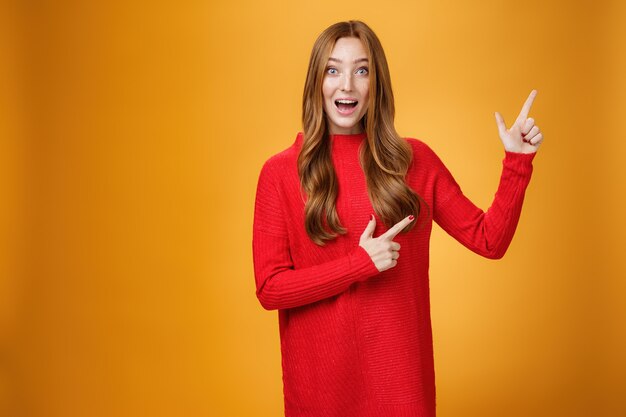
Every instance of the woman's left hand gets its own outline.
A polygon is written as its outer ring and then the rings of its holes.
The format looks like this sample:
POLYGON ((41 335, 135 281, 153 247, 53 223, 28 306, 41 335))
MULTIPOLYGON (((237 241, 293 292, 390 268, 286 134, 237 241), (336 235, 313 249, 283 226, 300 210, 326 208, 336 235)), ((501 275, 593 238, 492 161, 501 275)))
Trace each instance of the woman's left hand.
POLYGON ((507 130, 504 120, 499 112, 495 112, 495 116, 499 134, 506 151, 520 153, 532 153, 536 152, 543 140, 543 136, 533 118, 528 118, 528 114, 538 91, 532 90, 529 96, 524 104, 520 113, 513 125, 507 130))

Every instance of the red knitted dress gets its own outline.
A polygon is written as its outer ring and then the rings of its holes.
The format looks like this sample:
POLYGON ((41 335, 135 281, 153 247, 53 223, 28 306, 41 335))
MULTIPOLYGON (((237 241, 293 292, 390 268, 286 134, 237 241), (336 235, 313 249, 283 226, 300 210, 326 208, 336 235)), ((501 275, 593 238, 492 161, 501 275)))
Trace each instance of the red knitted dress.
MULTIPOLYGON (((265 309, 278 309, 282 359, 285 417, 435 417, 435 383, 429 297, 429 241, 433 220, 458 241, 476 253, 489 258, 499 258, 503 256, 514 234, 521 211, 525 191, 531 177, 534 154, 505 152, 500 183, 491 206, 485 213, 466 198, 448 170, 429 147, 417 139, 406 139, 413 149, 413 160, 406 177, 407 184, 425 200, 429 208, 422 210, 418 223, 410 232, 398 234, 394 240, 402 246, 397 266, 380 273, 365 250, 357 244, 374 210, 368 197, 364 174, 359 163, 359 147, 366 137, 366 133, 330 136, 332 157, 339 185, 336 206, 341 223, 349 232, 322 246, 315 245, 304 229, 304 194, 301 190, 297 169, 297 158, 304 136, 299 132, 293 145, 268 159, 260 172, 255 203, 252 245, 257 296, 265 309)), ((373 236, 378 236, 388 229, 376 215, 377 226, 373 236)))

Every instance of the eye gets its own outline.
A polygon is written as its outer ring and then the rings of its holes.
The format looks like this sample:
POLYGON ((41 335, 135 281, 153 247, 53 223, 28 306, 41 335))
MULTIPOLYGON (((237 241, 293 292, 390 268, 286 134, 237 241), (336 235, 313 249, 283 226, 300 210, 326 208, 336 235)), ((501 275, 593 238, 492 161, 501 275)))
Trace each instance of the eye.
POLYGON ((369 72, 367 67, 362 67, 358 69, 357 72, 358 73, 364 75, 369 73, 367 72, 369 72))
POLYGON ((337 70, 333 67, 328 67, 326 70, 328 74, 332 74, 333 75, 337 73, 337 70))

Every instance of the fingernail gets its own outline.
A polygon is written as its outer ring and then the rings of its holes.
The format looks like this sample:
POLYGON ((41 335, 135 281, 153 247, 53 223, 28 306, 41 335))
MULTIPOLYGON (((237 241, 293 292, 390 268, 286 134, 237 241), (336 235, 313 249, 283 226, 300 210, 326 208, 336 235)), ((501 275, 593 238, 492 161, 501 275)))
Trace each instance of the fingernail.
POLYGON ((411 214, 409 217, 409 220, 413 220, 414 218, 413 214, 412 216, 411 214))
POLYGON ((373 221, 374 220, 374 216, 375 215, 371 214, 371 218, 370 221, 373 221))

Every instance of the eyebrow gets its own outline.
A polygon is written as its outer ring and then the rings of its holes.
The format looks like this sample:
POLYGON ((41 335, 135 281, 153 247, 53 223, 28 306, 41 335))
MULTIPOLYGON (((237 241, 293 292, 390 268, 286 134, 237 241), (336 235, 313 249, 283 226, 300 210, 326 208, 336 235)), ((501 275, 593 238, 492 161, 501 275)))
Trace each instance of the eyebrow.
MULTIPOLYGON (((354 64, 361 62, 368 62, 368 59, 366 58, 360 58, 353 61, 354 64)), ((331 57, 329 57, 328 61, 334 61, 340 63, 344 62, 343 61, 337 58, 331 57)))

